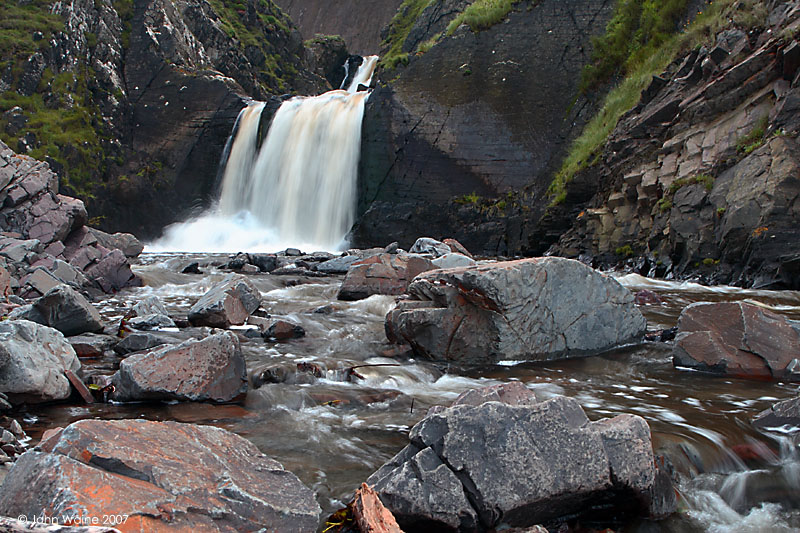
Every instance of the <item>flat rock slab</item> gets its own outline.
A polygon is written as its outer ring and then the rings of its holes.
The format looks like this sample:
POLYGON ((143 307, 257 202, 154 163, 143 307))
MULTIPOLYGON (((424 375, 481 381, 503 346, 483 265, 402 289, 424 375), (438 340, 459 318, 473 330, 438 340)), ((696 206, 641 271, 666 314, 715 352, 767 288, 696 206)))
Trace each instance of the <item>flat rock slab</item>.
POLYGON ((430 259, 418 255, 382 253, 353 263, 343 281, 337 296, 338 300, 352 301, 364 299, 374 294, 393 295, 398 295, 405 292, 410 282, 420 273, 437 268, 430 259))
POLYGON ((0 515, 21 516, 85 516, 128 515, 121 527, 126 531, 250 531, 313 532, 317 530, 320 510, 312 492, 277 462, 260 452, 253 444, 234 434, 219 428, 173 422, 84 420, 70 425, 41 445, 42 451, 31 451, 20 457, 0 487, 0 515))
POLYGON ((244 275, 230 274, 220 282, 212 287, 189 311, 188 319, 192 325, 199 326, 204 325, 214 327, 226 328, 232 325, 243 325, 249 316, 261 305, 261 295, 257 288, 244 275))
POLYGON ((800 334, 786 318, 755 305, 741 302, 725 302, 721 303, 697 303, 687 306, 680 315, 673 353, 674 365, 730 376, 763 379, 777 379, 800 380, 800 334))
MULTIPOLYGON (((410 431, 409 445, 367 480, 404 530, 442 530, 477 531, 530 526, 583 513, 591 515, 593 508, 612 508, 616 514, 635 516, 674 511, 674 494, 670 506, 663 507, 657 495, 657 480, 664 478, 655 468, 649 427, 641 417, 628 414, 591 423, 576 400, 562 396, 540 403, 516 390, 493 390, 486 394, 475 394, 442 411, 427 416, 410 431), (508 397, 515 405, 494 401, 473 405, 481 397, 508 397)), ((665 491, 673 495, 669 482, 665 491)))
POLYGON ((200 340, 190 340, 178 345, 171 345, 132 355, 121 361, 119 371, 114 374, 113 381, 115 388, 113 399, 120 401, 162 400, 227 402, 237 400, 247 392, 247 379, 245 363, 237 336, 231 332, 223 332, 200 340))
POLYGON ((646 321, 634 304, 634 296, 615 280, 576 261, 555 257, 545 257, 426 272, 419 275, 408 288, 409 300, 401 300, 395 309, 387 314, 385 324, 388 340, 401 344, 409 344, 417 355, 431 359, 471 364, 489 364, 502 360, 547 360, 572 356, 591 355, 641 338, 646 328, 646 321))
POLYGON ((65 369, 78 372, 81 366, 74 350, 59 331, 27 320, 7 320, 0 323, 0 392, 5 393, 13 404, 26 402, 37 403, 68 399, 72 391, 69 381, 64 374, 65 369))

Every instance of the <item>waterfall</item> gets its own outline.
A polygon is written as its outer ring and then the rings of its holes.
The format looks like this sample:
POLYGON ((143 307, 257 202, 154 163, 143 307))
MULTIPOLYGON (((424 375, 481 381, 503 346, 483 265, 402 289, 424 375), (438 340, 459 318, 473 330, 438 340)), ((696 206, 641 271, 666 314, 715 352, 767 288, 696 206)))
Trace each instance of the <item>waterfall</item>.
POLYGON ((255 102, 243 109, 237 121, 238 126, 224 170, 219 201, 209 212, 198 218, 168 227, 162 238, 148 246, 148 251, 226 252, 247 251, 276 251, 290 246, 311 249, 335 250, 343 245, 345 236, 355 220, 357 169, 360 153, 361 124, 368 91, 357 92, 359 85, 369 85, 379 57, 371 56, 364 59, 345 90, 334 90, 315 97, 294 97, 284 102, 275 114, 263 143, 258 147, 259 126, 265 102, 255 102))

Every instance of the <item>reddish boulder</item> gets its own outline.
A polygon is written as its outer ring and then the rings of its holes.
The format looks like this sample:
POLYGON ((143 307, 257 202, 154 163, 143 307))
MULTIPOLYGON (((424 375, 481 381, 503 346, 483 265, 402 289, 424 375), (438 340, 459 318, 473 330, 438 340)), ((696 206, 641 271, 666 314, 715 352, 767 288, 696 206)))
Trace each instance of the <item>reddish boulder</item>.
POLYGON ((453 253, 457 253, 468 257, 474 259, 473 255, 458 241, 455 239, 449 238, 445 238, 442 242, 448 246, 453 253))
POLYGON ((312 492, 277 462, 260 452, 253 444, 234 434, 219 428, 172 422, 83 420, 72 424, 44 443, 39 451, 27 452, 17 461, 0 488, 0 515, 11 515, 75 517, 114 516, 127 517, 117 527, 126 531, 250 531, 313 532, 317 530, 320 510, 312 492))
POLYGON ((164 400, 228 402, 236 400, 245 394, 247 389, 247 379, 245 363, 236 335, 231 332, 224 332, 199 340, 190 340, 177 345, 170 345, 147 352, 132 355, 121 361, 119 370, 114 376, 113 381, 115 388, 114 399, 120 401, 164 400))
POLYGON ((676 366, 693 368, 704 371, 739 377, 800 380, 800 334, 786 318, 755 305, 741 302, 726 302, 722 303, 695 303, 685 308, 679 317, 678 332, 673 350, 673 361, 676 366))
POLYGON ((365 483, 362 483, 361 487, 356 490, 355 499, 352 506, 354 517, 361 533, 403 533, 396 521, 393 515, 382 503, 374 490, 365 483))
POLYGON ((354 263, 348 271, 337 295, 337 299, 351 301, 363 299, 375 294, 398 295, 405 292, 410 282, 420 273, 437 268, 430 259, 415 255, 403 254, 391 254, 385 253, 376 255, 354 263))

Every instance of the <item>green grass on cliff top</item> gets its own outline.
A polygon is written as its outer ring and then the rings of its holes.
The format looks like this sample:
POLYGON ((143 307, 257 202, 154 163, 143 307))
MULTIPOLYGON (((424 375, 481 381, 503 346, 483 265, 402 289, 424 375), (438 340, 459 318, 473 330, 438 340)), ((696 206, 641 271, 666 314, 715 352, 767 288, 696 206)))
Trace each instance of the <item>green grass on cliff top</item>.
POLYGON ((461 24, 467 24, 474 33, 489 28, 502 21, 515 5, 522 0, 476 0, 466 8, 466 9, 450 22, 445 32, 448 36, 452 35, 461 24))
POLYGON ((408 53, 403 51, 402 48, 414 24, 426 7, 439 0, 404 0, 399 7, 397 12, 390 22, 388 36, 384 43, 388 48, 387 52, 381 57, 381 66, 391 69, 395 68, 399 64, 408 64, 408 53))
POLYGON ((625 76, 619 84, 608 93, 601 109, 588 123, 581 134, 573 143, 560 169, 556 174, 548 190, 552 205, 560 204, 566 197, 566 185, 580 171, 586 168, 599 159, 601 149, 623 114, 634 107, 639 101, 643 90, 649 85, 653 76, 662 73, 678 55, 704 43, 712 41, 718 32, 733 25, 743 28, 751 28, 762 24, 767 13, 763 5, 757 0, 718 0, 709 5, 696 17, 692 23, 669 36, 663 34, 664 24, 652 18, 659 12, 656 6, 661 6, 664 16, 675 16, 675 7, 672 1, 663 3, 650 0, 621 0, 617 5, 614 16, 607 26, 607 33, 594 44, 603 50, 619 40, 619 35, 639 35, 634 39, 640 45, 627 48, 627 53, 617 56, 616 64, 601 66, 596 62, 590 69, 594 70, 585 76, 585 81, 596 76, 598 81, 616 70, 621 71, 625 76), (623 20, 628 13, 639 17, 638 21, 623 20), (641 9, 630 9, 631 2, 640 4, 641 9), (654 29, 655 33, 648 38, 647 27, 654 29))

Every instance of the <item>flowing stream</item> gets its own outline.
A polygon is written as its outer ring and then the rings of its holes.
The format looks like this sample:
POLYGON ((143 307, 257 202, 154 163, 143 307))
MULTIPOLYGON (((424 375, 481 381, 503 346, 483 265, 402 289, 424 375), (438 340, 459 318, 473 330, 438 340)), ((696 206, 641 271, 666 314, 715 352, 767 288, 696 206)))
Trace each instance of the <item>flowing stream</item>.
POLYGON ((265 102, 254 102, 240 112, 223 176, 219 201, 208 212, 197 218, 168 227, 163 237, 148 247, 149 251, 225 252, 235 251, 258 252, 274 252, 290 246, 299 246, 308 249, 334 250, 343 247, 345 236, 355 220, 357 169, 360 154, 361 128, 365 103, 371 92, 358 89, 369 85, 378 60, 378 56, 369 56, 363 60, 346 89, 334 90, 315 97, 295 97, 285 101, 272 118, 266 138, 259 144, 260 123, 265 102))
MULTIPOLYGON (((516 379, 545 396, 565 395, 577 398, 592 420, 630 412, 646 418, 652 430, 655 451, 668 456, 681 480, 679 512, 666 521, 633 523, 627 531, 648 532, 767 532, 800 530, 800 457, 785 427, 763 432, 752 428, 749 419, 773 403, 797 395, 797 385, 721 378, 672 368, 670 345, 651 343, 635 345, 593 357, 538 364, 513 364, 468 368, 452 368, 423 361, 390 359, 381 354, 388 348, 383 331, 383 317, 394 304, 394 297, 376 295, 360 302, 341 302, 334 299, 342 277, 309 279, 257 274, 248 276, 262 290, 263 306, 272 316, 286 317, 304 326, 306 337, 282 344, 240 336, 250 369, 268 365, 282 365, 293 373, 298 363, 313 363, 324 371, 320 379, 301 372, 293 382, 266 385, 248 392, 244 405, 170 404, 114 404, 30 406, 18 415, 28 433, 36 439, 46 429, 88 417, 174 420, 220 426, 244 436, 281 463, 315 491, 326 514, 348 501, 356 487, 407 443, 407 431, 422 418, 430 406, 448 403, 465 390, 516 379), (395 365, 358 367, 357 371, 363 378, 344 382, 347 368, 359 365, 395 365)), ((104 319, 117 323, 128 307, 145 296, 157 295, 173 315, 184 316, 191 305, 226 273, 213 266, 226 263, 227 256, 179 254, 144 254, 135 269, 147 285, 122 292, 99 303, 104 319), (204 275, 179 273, 191 261, 200 261, 204 275)), ((757 291, 657 281, 631 275, 618 278, 634 291, 644 287, 658 293, 664 303, 641 307, 652 330, 674 326, 682 308, 695 301, 747 300, 800 320, 800 293, 757 291)), ((118 365, 116 358, 83 361, 87 371, 108 373, 118 365)))

